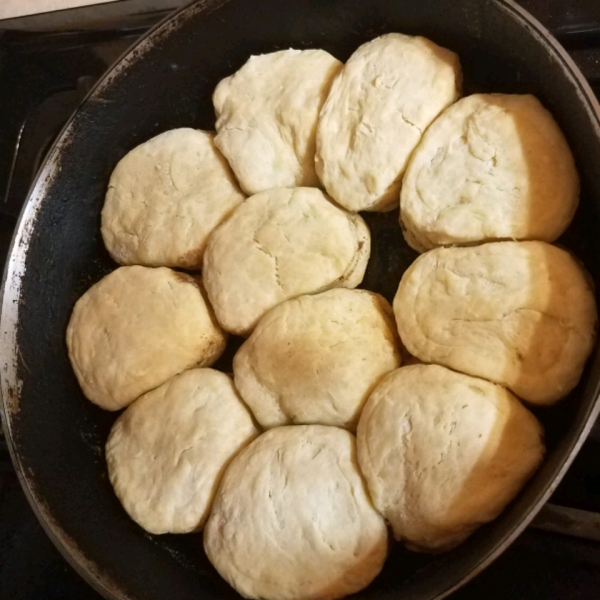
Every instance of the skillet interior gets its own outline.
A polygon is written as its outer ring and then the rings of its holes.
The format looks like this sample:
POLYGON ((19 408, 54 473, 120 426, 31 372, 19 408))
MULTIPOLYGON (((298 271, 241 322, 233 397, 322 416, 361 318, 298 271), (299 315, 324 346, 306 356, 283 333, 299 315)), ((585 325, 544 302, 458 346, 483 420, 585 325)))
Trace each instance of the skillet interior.
MULTIPOLYGON (((397 0, 235 0, 225 3, 214 0, 200 3, 180 13, 142 42, 100 83, 69 124, 45 164, 22 216, 5 276, 2 316, 2 350, 4 422, 25 490, 45 528, 69 560, 105 597, 184 600, 201 598, 213 600, 239 597, 218 577, 204 556, 201 536, 152 536, 144 533, 123 511, 107 480, 103 454, 104 441, 116 415, 99 410, 82 396, 68 361, 64 333, 74 301, 92 284, 115 267, 101 244, 99 215, 108 178, 116 162, 131 148, 162 131, 179 126, 214 127, 214 116, 210 99, 216 82, 242 65, 249 55, 290 47, 322 47, 344 61, 358 45, 389 30, 424 35, 460 53, 465 75, 465 91, 534 92, 556 116, 574 151, 582 179, 582 203, 574 223, 561 241, 583 260, 600 290, 600 179, 595 172, 600 161, 600 130, 596 108, 565 60, 513 5, 499 1, 473 0, 401 2, 397 0)), ((482 529, 456 551, 436 557, 408 553, 397 544, 381 576, 357 599, 439 598, 478 570, 511 539, 547 498, 594 417, 600 369, 597 355, 576 392, 556 408, 536 411, 546 427, 549 455, 541 470, 501 518, 482 529)), ((396 214, 367 216, 374 238, 373 254, 363 286, 392 298, 402 272, 416 256, 402 241, 396 214)), ((226 367, 232 351, 218 365, 226 367)))

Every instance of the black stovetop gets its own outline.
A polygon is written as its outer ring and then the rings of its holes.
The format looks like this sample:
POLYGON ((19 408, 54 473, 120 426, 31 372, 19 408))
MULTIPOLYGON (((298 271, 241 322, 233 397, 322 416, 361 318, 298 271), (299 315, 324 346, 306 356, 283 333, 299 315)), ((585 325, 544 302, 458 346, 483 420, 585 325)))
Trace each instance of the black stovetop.
MULTIPOLYGON (((45 153, 66 119, 95 81, 147 28, 150 20, 146 17, 138 23, 133 18, 105 30, 38 34, 9 32, 0 32, 0 265, 4 261, 19 212, 33 177, 45 153)), ((492 566, 451 598, 458 600, 595 600, 600 598, 600 543, 530 528, 492 566)), ((73 571, 48 539, 29 506, 20 488, 3 439, 0 434, 0 600, 101 600, 99 596, 73 571)), ((600 97, 600 0, 521 0, 521 4, 530 11, 557 36, 580 67, 596 93, 600 97)), ((600 427, 596 427, 552 499, 554 504, 600 513, 600 427)))

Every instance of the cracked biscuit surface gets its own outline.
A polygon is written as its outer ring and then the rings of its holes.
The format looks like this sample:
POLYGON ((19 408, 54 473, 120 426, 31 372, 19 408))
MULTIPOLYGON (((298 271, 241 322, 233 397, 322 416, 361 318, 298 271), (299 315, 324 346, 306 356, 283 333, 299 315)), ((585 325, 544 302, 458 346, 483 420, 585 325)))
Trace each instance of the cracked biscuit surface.
POLYGON ((359 47, 350 58, 334 82, 328 97, 321 111, 317 128, 317 148, 315 160, 317 172, 327 191, 335 201, 349 210, 386 211, 398 206, 401 181, 408 160, 424 131, 442 110, 458 99, 462 85, 460 63, 457 55, 424 38, 392 33, 375 39, 359 47))
POLYGON ((118 268, 94 285, 76 302, 67 328, 66 339, 71 363, 80 385, 86 397, 106 410, 118 410, 128 405, 142 394, 156 387, 174 375, 195 366, 209 366, 217 360, 225 348, 227 337, 219 326, 207 301, 199 281, 190 276, 164 267, 154 268, 131 266, 118 268))
POLYGON ((436 365, 416 365, 400 368, 387 376, 376 388, 367 402, 359 422, 357 436, 358 459, 375 506, 391 525, 396 539, 404 541, 410 549, 425 551, 447 550, 462 542, 479 526, 494 519, 515 496, 541 463, 544 454, 543 429, 535 417, 505 388, 481 379, 461 374, 436 365))
POLYGON ((261 317, 270 309, 283 301, 303 294, 319 292, 335 287, 355 288, 362 281, 370 253, 370 232, 361 216, 348 213, 332 204, 321 191, 315 188, 279 188, 260 193, 249 198, 210 236, 204 258, 203 280, 219 323, 229 332, 246 336, 250 334, 261 317))
POLYGON ((422 251, 442 245, 488 241, 496 239, 534 239, 552 242, 567 228, 577 208, 579 196, 579 178, 571 151, 565 138, 552 116, 532 95, 477 94, 462 99, 446 110, 429 128, 410 159, 402 184, 400 221, 407 241, 415 250, 422 251))
POLYGON ((461 372, 484 378, 506 386, 521 398, 535 404, 552 404, 566 395, 577 383, 594 344, 597 324, 597 311, 590 277, 568 252, 547 243, 531 242, 498 242, 463 248, 438 248, 421 255, 404 274, 393 302, 393 307, 401 339, 410 353, 424 362, 441 364, 461 372))
POLYGON ((345 430, 318 425, 274 428, 263 434, 233 459, 222 480, 204 534, 204 546, 209 559, 223 578, 244 597, 268 600, 334 600, 356 592, 367 586, 381 570, 387 554, 388 536, 385 522, 373 507, 358 469, 354 436, 345 430))
POLYGON ((106 446, 106 456, 109 478, 117 496, 132 519, 150 533, 186 533, 202 529, 208 516, 216 490, 226 466, 237 453, 259 435, 248 410, 241 400, 229 376, 212 369, 192 369, 175 376, 157 388, 143 395, 127 408, 113 425, 106 446))
POLYGON ((303 296, 284 302, 271 310, 261 319, 250 337, 237 352, 233 362, 234 378, 237 388, 261 425, 266 428, 292 424, 313 424, 332 425, 353 430, 370 391, 385 374, 400 366, 398 340, 391 306, 383 297, 368 291, 337 288, 311 296, 303 296))
POLYGON ((218 84, 213 95, 213 102, 217 118, 215 143, 228 160, 242 188, 250 195, 272 188, 285 187, 315 186, 319 185, 314 166, 316 124, 319 112, 334 79, 343 64, 325 51, 317 49, 299 50, 289 49, 252 57, 235 73, 218 84))
POLYGON ((226 161, 214 145, 212 132, 181 128, 165 132, 136 147, 120 160, 112 173, 102 212, 102 236, 107 249, 115 261, 122 265, 168 266, 194 270, 200 268, 208 234, 246 198, 240 190, 226 161))

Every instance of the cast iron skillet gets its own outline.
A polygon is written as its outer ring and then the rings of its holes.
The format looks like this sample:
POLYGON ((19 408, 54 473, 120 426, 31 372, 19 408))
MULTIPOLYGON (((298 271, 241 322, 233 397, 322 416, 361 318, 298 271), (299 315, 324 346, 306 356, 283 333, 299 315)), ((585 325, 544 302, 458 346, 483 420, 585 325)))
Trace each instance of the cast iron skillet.
MULTIPOLYGON (((422 34, 460 53, 465 74, 465 91, 534 92, 556 116, 574 151, 582 179, 582 199, 575 222, 561 241, 582 259, 600 289, 600 119, 600 109, 590 89, 566 54, 539 24, 509 0, 230 0, 203 0, 176 14, 147 35, 102 79, 66 127, 47 158, 22 213, 5 273, 1 321, 1 351, 3 422, 16 468, 30 503, 51 538, 71 564, 106 598, 157 600, 221 600, 238 597, 213 570, 202 551, 202 535, 152 536, 144 533, 123 511, 107 480, 102 446, 115 415, 96 408, 82 395, 68 361, 64 333, 73 304, 83 292, 115 267, 103 248, 99 231, 99 215, 110 171, 128 150, 164 130, 181 126, 214 127, 211 93, 219 80, 239 68, 250 55, 286 48, 322 47, 344 61, 358 45, 388 31, 422 34)), ((413 554, 396 545, 380 577, 356 598, 427 600, 447 595, 491 562, 521 532, 556 487, 587 434, 598 411, 599 360, 597 351, 576 391, 556 408, 536 411, 546 427, 549 453, 540 471, 504 514, 454 551, 436 556, 413 554)), ((402 272, 416 255, 402 242, 396 214, 367 216, 374 236, 373 253, 364 286, 392 298, 402 272)), ((219 365, 226 369, 231 350, 219 365)))

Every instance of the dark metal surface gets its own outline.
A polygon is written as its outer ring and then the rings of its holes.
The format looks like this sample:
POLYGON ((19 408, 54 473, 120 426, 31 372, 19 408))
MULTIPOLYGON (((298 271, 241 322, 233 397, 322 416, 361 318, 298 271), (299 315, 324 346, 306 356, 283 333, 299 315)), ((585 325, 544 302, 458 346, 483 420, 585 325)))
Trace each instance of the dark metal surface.
MULTIPOLYGON (((99 233, 99 212, 110 171, 127 150, 163 130, 179 126, 213 127, 214 120, 210 97, 216 83, 241 65, 250 54, 288 47, 323 47, 343 61, 361 43, 389 30, 423 34, 461 53, 467 91, 534 92, 557 116, 573 148, 582 177, 582 205, 573 226, 561 241, 583 259, 600 289, 600 178, 600 142, 597 104, 567 58, 546 35, 509 3, 481 0, 462 0, 449 6, 445 0, 422 0, 410 4, 389 0, 362 2, 358 0, 241 0, 224 3, 215 1, 197 4, 152 34, 107 76, 77 114, 48 158, 23 213, 6 272, 1 321, 3 419, 23 487, 47 532, 74 566, 107 598, 158 599, 224 599, 237 597, 212 569, 202 551, 201 536, 147 536, 123 512, 107 481, 102 448, 114 415, 98 410, 82 396, 67 359, 64 332, 74 301, 94 282, 115 267, 103 249, 99 233)), ((600 366, 597 355, 578 389, 558 407, 536 411, 546 427, 549 455, 541 470, 506 512, 453 552, 435 557, 409 553, 397 545, 379 578, 356 598, 371 599, 439 599, 475 574, 512 541, 551 494, 585 436, 595 415, 600 366)), ((415 256, 403 243, 393 214, 368 216, 374 239, 373 256, 363 285, 391 297, 401 274, 415 256)))
POLYGON ((548 504, 542 508, 532 523, 533 526, 541 530, 587 539, 600 542, 600 514, 569 507, 565 507, 548 504))

